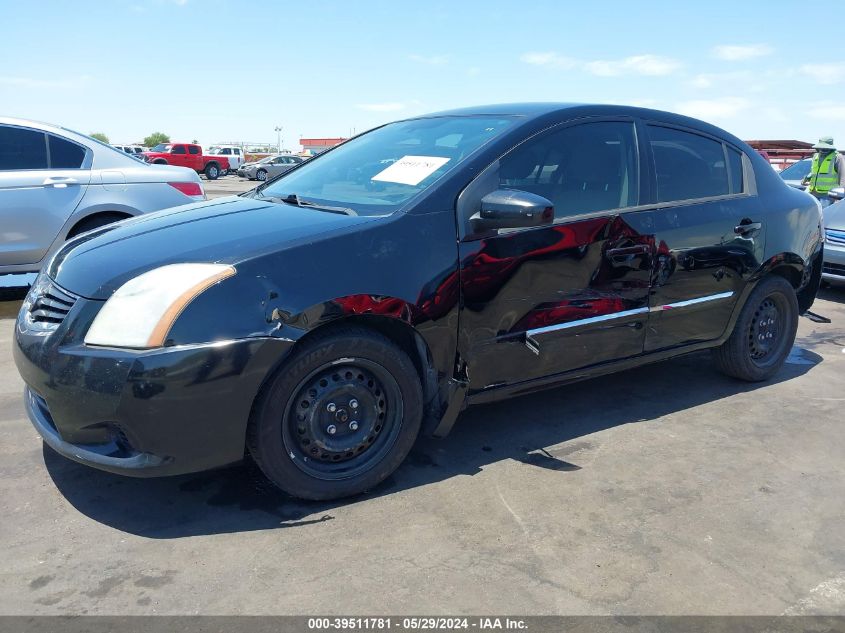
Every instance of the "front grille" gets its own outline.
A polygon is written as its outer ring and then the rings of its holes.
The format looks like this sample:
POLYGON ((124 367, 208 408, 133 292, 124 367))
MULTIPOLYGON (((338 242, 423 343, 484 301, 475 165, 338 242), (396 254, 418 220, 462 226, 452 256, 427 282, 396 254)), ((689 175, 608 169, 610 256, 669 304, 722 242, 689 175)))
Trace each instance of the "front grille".
POLYGON ((845 265, 838 264, 827 262, 823 263, 823 273, 841 276, 845 276, 845 265))
POLYGON ((845 245, 845 231, 832 229, 826 229, 825 232, 826 238, 829 243, 840 245, 845 245))
POLYGON ((78 297, 62 289, 45 275, 40 277, 30 291, 27 300, 28 319, 31 326, 41 330, 54 330, 58 328, 76 302, 78 297))

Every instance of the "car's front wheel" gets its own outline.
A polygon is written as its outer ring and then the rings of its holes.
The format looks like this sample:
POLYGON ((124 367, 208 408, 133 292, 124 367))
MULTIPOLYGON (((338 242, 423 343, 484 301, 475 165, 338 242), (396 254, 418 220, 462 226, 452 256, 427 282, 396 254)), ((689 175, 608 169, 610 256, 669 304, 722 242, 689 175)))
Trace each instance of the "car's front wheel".
POLYGON ((259 169, 256 173, 256 179, 259 181, 265 181, 267 177, 267 171, 263 169, 259 169))
POLYGON ((360 328, 343 328, 306 342, 270 381, 257 402, 247 433, 248 450, 265 475, 285 492, 300 498, 322 500, 351 496, 368 490, 388 477, 406 457, 418 435, 422 417, 422 391, 419 376, 407 354, 380 334, 360 328))
POLYGON ((797 298, 792 285, 781 276, 771 275, 761 280, 749 296, 741 312, 731 335, 724 344, 712 351, 716 366, 725 374, 747 381, 762 381, 768 379, 780 370, 790 352, 796 336, 799 314, 797 298))

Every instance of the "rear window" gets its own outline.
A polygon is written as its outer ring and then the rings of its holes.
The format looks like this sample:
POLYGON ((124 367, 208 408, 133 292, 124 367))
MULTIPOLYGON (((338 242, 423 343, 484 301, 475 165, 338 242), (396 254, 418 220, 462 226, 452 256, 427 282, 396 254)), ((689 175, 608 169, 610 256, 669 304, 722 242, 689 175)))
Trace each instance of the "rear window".
POLYGON ((51 168, 70 169, 76 169, 81 168, 85 157, 85 148, 69 141, 53 135, 48 135, 50 150, 50 162, 51 168))
POLYGON ((649 126, 650 143, 653 152, 657 183, 658 202, 668 202, 727 195, 730 190, 725 155, 722 143, 700 135, 676 129, 659 126, 649 126))
POLYGON ((44 132, 0 125, 0 171, 36 169, 46 169, 48 165, 45 136, 44 132))

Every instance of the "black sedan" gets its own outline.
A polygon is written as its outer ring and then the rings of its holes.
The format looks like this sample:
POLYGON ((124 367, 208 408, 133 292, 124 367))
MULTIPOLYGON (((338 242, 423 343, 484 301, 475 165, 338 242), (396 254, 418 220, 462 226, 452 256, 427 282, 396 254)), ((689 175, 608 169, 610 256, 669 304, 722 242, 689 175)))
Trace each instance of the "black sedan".
POLYGON ((24 399, 32 422, 48 444, 66 457, 113 472, 142 476, 191 472, 237 462, 248 451, 270 479, 287 492, 303 498, 326 499, 355 494, 376 485, 400 465, 420 433, 443 437, 464 407, 711 347, 718 368, 739 380, 764 381, 780 370, 794 340, 798 317, 813 304, 822 268, 821 210, 813 198, 786 185, 754 150, 730 134, 703 122, 663 112, 618 106, 528 104, 465 109, 391 123, 352 139, 248 194, 175 208, 95 230, 68 243, 43 270, 21 309, 16 328, 15 361, 27 385, 24 399))

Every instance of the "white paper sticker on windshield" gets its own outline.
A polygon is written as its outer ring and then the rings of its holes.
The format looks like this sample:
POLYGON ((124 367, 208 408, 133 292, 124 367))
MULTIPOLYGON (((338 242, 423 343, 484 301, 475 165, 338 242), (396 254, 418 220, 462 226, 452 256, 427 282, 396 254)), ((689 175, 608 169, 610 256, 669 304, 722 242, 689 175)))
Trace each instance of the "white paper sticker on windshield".
POLYGON ((390 182, 415 186, 450 160, 449 158, 429 156, 413 156, 409 155, 403 157, 372 177, 372 180, 390 182))

